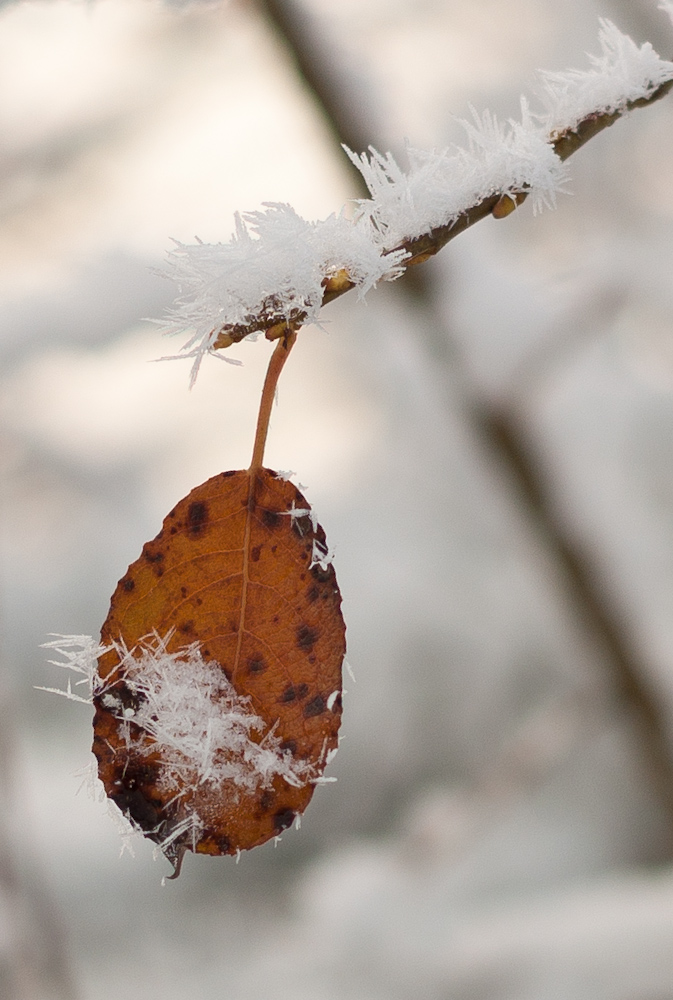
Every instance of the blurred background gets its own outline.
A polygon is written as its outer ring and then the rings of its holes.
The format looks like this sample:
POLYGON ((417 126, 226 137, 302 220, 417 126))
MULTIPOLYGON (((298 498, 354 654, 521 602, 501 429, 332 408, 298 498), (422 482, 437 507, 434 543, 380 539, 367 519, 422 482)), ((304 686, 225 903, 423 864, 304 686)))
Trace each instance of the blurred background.
POLYGON ((213 473, 248 465, 268 343, 243 343, 230 351, 242 368, 207 360, 189 393, 189 361, 152 362, 179 349, 146 319, 161 317, 176 291, 159 273, 172 240, 228 240, 235 212, 283 200, 307 218, 322 218, 363 193, 338 144, 404 153, 404 143, 437 148, 464 138, 456 119, 474 107, 517 117, 520 93, 535 91, 535 69, 585 68, 602 16, 670 58, 673 28, 647 0, 230 0, 184 3, 153 0, 24 0, 0 3, 0 425, 1 498, 0 869, 0 996, 5 1000, 111 1000, 115 997, 316 1000, 673 1000, 673 97, 635 113, 595 139, 570 161, 572 195, 536 218, 528 204, 505 221, 483 221, 401 282, 329 305, 322 329, 304 329, 283 377, 266 457, 269 467, 295 471, 327 532, 342 590, 354 684, 347 675, 342 747, 330 771, 339 781, 318 789, 300 829, 235 861, 188 856, 179 881, 160 885, 169 868, 141 838, 125 856, 107 806, 80 787, 90 760, 91 710, 33 689, 65 682, 39 645, 53 633, 98 634, 117 581, 178 499, 213 473))

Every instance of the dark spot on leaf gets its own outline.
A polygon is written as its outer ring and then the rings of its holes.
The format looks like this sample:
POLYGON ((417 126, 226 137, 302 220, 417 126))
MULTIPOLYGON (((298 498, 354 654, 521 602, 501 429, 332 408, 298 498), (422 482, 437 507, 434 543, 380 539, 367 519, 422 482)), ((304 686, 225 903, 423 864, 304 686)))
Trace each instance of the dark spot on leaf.
MULTIPOLYGON (((123 708, 137 711, 140 707, 142 703, 146 701, 146 697, 141 692, 133 691, 122 681, 110 688, 109 693, 119 699, 123 708)), ((141 768, 136 768, 135 774, 140 773, 141 768)), ((146 775, 146 769, 141 772, 146 775)))
POLYGON ((259 545, 252 548, 250 554, 252 562, 257 562, 259 560, 262 546, 259 545))
POLYGON ((294 532, 298 537, 303 538, 311 531, 312 527, 311 520, 309 516, 306 515, 298 518, 292 518, 292 528, 294 532))
POLYGON ((131 577, 127 577, 123 580, 123 584, 122 584, 124 591, 129 592, 133 591, 135 587, 135 581, 131 577))
POLYGON ((231 850, 231 842, 229 838, 224 835, 218 837, 216 841, 219 849, 222 854, 228 854, 231 850))
POLYGON ((308 656, 308 661, 310 664, 314 664, 316 661, 316 656, 312 654, 308 656))
POLYGON ((178 529, 176 526, 172 526, 170 530, 170 533, 173 535, 177 533, 178 529))
POLYGON ((174 507, 169 513, 167 516, 167 518, 174 518, 176 514, 176 510, 174 507))
POLYGON ((280 833, 292 825, 295 815, 295 811, 288 808, 277 811, 274 816, 274 829, 279 833, 280 833))
POLYGON ((124 814, 129 815, 143 830, 154 831, 160 820, 160 813, 150 800, 147 791, 147 786, 151 787, 155 785, 157 774, 156 767, 147 763, 128 766, 120 773, 118 781, 119 789, 110 796, 124 814))
POLYGON ((312 649, 319 636, 319 630, 304 624, 297 628, 296 635, 297 647, 302 650, 309 651, 312 649))
POLYGON ((259 805, 262 811, 266 812, 272 807, 274 799, 274 793, 270 790, 266 790, 262 792, 259 801, 259 805))
POLYGON ((282 520, 281 516, 276 512, 268 510, 264 510, 262 514, 262 522, 264 526, 270 529, 274 529, 278 527, 282 520))
POLYGON ((203 649, 202 654, 204 658, 208 658, 210 655, 210 651, 207 649, 203 649))
POLYGON ((154 550, 146 546, 143 549, 143 555, 147 561, 153 567, 154 571, 157 576, 162 576, 164 571, 162 566, 165 556, 164 552, 161 550, 154 550))
POLYGON ((196 599, 196 603, 199 607, 203 603, 202 598, 198 597, 196 599))
POLYGON ((221 474, 222 478, 228 478, 234 475, 236 475, 236 470, 229 470, 222 473, 221 474))
POLYGON ((202 529, 207 522, 209 517, 208 506, 204 501, 194 501, 188 506, 187 524, 189 529, 192 534, 196 534, 200 533, 202 529))
POLYGON ((255 656, 251 656, 247 662, 247 668, 249 673, 257 674, 263 672, 267 667, 266 662, 262 656, 259 655, 255 656))
POLYGON ((181 589, 181 596, 184 598, 188 597, 187 596, 188 591, 186 587, 183 586, 179 589, 181 589))
POLYGON ((110 796, 123 814, 130 816, 143 830, 152 831, 156 827, 159 819, 159 814, 155 808, 145 797, 140 790, 124 788, 110 796))
POLYGON ((317 716, 323 713, 326 708, 326 700, 322 694, 317 695, 309 702, 304 707, 304 717, 308 718, 317 716))
POLYGON ((314 583, 308 590, 306 595, 308 602, 313 603, 319 596, 320 592, 318 587, 314 583))
POLYGON ((271 551, 274 555, 276 553, 277 549, 277 545, 273 545, 272 547, 271 545, 271 551))
POLYGON ((145 760, 144 762, 134 762, 125 766, 121 776, 121 784, 131 789, 137 788, 141 786, 154 785, 159 775, 159 768, 154 764, 145 760))
POLYGON ((300 700, 306 696, 308 692, 308 684, 303 683, 296 686, 290 685, 287 687, 278 700, 280 703, 288 703, 296 700, 300 700))
POLYGON ((325 552, 328 550, 326 537, 324 529, 321 525, 317 525, 314 536, 315 543, 319 547, 325 552))
POLYGON ((319 582, 326 582, 332 578, 334 574, 332 566, 324 567, 317 563, 311 567, 310 571, 315 580, 319 582))
POLYGON ((189 620, 184 622, 178 626, 180 632, 184 634, 194 634, 195 630, 194 620, 189 620))
POLYGON ((297 744, 295 740, 291 739, 288 739, 281 742, 280 747, 280 751, 287 751, 291 753, 291 754, 295 754, 297 750, 297 744))

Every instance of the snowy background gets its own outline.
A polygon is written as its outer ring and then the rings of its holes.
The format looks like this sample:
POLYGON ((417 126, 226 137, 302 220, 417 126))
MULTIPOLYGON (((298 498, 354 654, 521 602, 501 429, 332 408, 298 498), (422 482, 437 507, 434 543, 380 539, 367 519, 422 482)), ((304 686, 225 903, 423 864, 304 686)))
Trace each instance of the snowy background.
MULTIPOLYGON (((505 221, 481 223, 404 281, 328 306, 323 329, 304 329, 282 378, 266 459, 269 467, 295 470, 334 547, 356 683, 347 682, 342 748, 331 769, 339 782, 318 789, 300 829, 235 861, 187 856, 181 879, 161 887, 168 865, 142 840, 120 860, 118 832, 103 803, 78 790, 90 756, 90 710, 33 689, 63 681, 39 645, 53 632, 98 634, 116 582, 177 500, 216 471, 247 467, 268 346, 262 341, 232 348, 243 368, 206 360, 194 391, 188 392, 189 362, 150 363, 175 348, 144 318, 162 316, 175 289, 156 273, 172 243, 229 239, 235 212, 287 201, 306 218, 322 218, 361 192, 330 124, 262 0, 183 4, 143 0, 25 0, 0 4, 0 427, 1 442, 0 995, 8 1000, 111 1000, 115 997, 258 1000, 671 1000, 673 992, 673 766, 660 749, 673 734, 673 97, 632 114, 570 159, 572 196, 535 218, 528 204, 505 221), (542 514, 515 472, 518 454, 547 499, 542 514), (652 693, 659 718, 638 714, 641 691, 652 693), (620 655, 638 681, 635 692, 624 681, 620 655), (612 624, 612 646, 597 624, 602 613, 612 624), (559 554, 571 550, 581 584, 559 554)), ((343 117, 341 137, 404 155, 404 140, 429 148, 462 138, 453 116, 488 107, 503 117, 519 115, 519 93, 532 93, 535 70, 586 66, 602 15, 671 58, 673 29, 666 16, 645 0, 304 0, 284 7, 304 14, 300 39, 343 117)))

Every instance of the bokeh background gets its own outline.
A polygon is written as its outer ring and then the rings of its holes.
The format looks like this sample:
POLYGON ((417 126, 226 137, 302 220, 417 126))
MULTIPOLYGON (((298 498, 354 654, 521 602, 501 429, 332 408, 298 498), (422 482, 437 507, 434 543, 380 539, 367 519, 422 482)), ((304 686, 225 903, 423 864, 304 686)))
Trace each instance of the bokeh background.
POLYGON ((176 291, 159 273, 172 240, 228 240, 235 211, 288 201, 306 218, 322 218, 362 192, 338 143, 395 151, 463 141, 456 117, 487 106, 506 119, 535 88, 535 70, 586 66, 602 15, 670 58, 673 27, 647 0, 229 0, 173 4, 156 0, 22 0, 0 4, 0 442, 1 481, 0 994, 4 1000, 220 1000, 673 1000, 673 97, 633 114, 596 138, 570 161, 572 195, 536 218, 527 204, 506 221, 485 220, 408 278, 370 293, 364 305, 348 295, 324 311, 324 329, 304 329, 281 382, 266 464, 296 473, 327 531, 342 589, 354 684, 347 675, 342 747, 330 771, 339 782, 319 788, 299 830, 239 860, 188 857, 179 881, 160 885, 169 868, 142 839, 125 856, 106 804, 79 788, 90 758, 90 709, 33 689, 65 682, 40 646, 53 633, 98 634, 116 582, 177 500, 216 471, 247 466, 268 346, 263 340, 231 349, 242 368, 207 360, 193 392, 188 391, 189 361, 152 362, 180 348, 146 318, 161 317, 176 291))

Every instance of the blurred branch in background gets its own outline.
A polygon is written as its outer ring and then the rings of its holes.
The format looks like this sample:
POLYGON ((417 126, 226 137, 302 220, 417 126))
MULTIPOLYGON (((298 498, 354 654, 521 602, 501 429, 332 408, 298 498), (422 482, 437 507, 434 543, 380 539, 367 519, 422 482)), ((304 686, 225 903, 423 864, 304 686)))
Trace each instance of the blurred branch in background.
MULTIPOLYGON (((411 269, 395 287, 416 313, 418 330, 428 354, 444 373, 445 393, 453 393, 457 384, 465 417, 485 451, 502 468, 533 531, 552 557, 571 607, 610 670, 608 681, 618 705, 628 714, 653 791, 669 817, 670 834, 661 860, 673 859, 673 755, 667 719, 647 665, 630 630, 613 603, 598 570, 556 508, 547 477, 539 461, 515 396, 493 403, 480 388, 441 314, 433 282, 418 268, 411 269)), ((335 140, 359 151, 379 141, 368 120, 362 93, 355 97, 338 66, 338 54, 330 51, 320 25, 297 0, 258 0, 259 8, 282 39, 295 66, 321 110, 335 140)), ((533 359, 533 369, 555 365, 561 337, 554 337, 546 355, 538 348, 533 359)), ((603 311, 599 325, 604 325, 619 307, 622 293, 615 288, 607 317, 603 311)), ((565 350, 577 342, 577 333, 568 333, 565 350)), ((585 322, 579 335, 589 337, 596 334, 585 322)), ((563 159, 582 143, 576 143, 571 150, 558 150, 563 159)))
MULTIPOLYGON (((356 105, 354 93, 345 93, 345 75, 332 45, 322 37, 302 8, 291 0, 258 0, 259 7, 280 38, 293 62, 296 72, 305 83, 335 142, 356 151, 367 149, 372 142, 372 123, 366 113, 366 102, 360 100, 356 105)), ((368 197, 368 190, 361 173, 349 159, 344 158, 349 168, 351 181, 357 194, 362 197, 368 197)))

